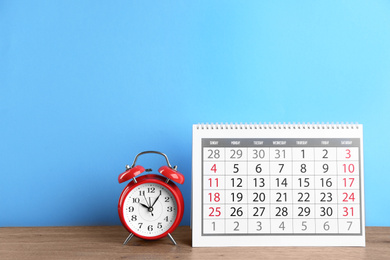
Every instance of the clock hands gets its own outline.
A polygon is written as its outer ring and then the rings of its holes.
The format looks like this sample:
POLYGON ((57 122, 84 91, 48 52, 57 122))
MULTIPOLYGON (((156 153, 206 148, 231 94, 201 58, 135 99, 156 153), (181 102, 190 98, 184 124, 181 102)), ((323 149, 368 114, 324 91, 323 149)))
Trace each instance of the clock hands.
POLYGON ((144 203, 139 202, 140 205, 148 209, 148 213, 149 211, 153 217, 154 216, 153 211, 153 206, 155 205, 159 198, 162 194, 161 189, 159 194, 154 201, 152 205, 151 201, 151 197, 146 198, 145 193, 143 193, 144 198, 147 205, 143 204, 144 203))

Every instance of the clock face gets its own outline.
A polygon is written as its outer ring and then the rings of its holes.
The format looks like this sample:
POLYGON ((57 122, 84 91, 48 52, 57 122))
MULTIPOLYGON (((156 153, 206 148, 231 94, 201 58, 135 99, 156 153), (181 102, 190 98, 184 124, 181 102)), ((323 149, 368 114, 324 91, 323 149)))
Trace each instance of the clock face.
POLYGON ((172 225, 174 223, 177 216, 177 203, 173 195, 168 188, 157 183, 144 183, 137 186, 130 191, 125 199, 123 207, 123 216, 126 223, 133 233, 146 237, 154 237, 162 234, 168 230, 172 225))

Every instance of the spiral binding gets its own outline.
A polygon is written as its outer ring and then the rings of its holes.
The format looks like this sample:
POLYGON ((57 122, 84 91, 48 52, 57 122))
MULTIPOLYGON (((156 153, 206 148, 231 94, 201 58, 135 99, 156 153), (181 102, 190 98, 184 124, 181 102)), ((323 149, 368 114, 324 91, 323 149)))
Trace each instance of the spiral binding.
POLYGON ((359 129, 360 125, 357 123, 335 123, 330 123, 214 123, 200 123, 195 125, 196 129, 203 130, 225 130, 229 129, 232 130, 236 129, 265 130, 269 130, 292 129, 302 129, 306 130, 325 129, 359 129))

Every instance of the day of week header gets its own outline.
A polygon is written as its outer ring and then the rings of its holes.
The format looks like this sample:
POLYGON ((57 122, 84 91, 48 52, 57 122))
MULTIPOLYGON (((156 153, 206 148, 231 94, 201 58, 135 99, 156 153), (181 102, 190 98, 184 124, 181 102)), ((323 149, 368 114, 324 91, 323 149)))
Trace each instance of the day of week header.
POLYGON ((360 138, 331 138, 327 139, 319 138, 286 138, 280 139, 266 138, 262 139, 258 138, 242 138, 238 139, 228 138, 205 138, 201 140, 204 147, 230 147, 234 146, 239 147, 332 147, 340 147, 344 146, 359 147, 360 145, 360 138))

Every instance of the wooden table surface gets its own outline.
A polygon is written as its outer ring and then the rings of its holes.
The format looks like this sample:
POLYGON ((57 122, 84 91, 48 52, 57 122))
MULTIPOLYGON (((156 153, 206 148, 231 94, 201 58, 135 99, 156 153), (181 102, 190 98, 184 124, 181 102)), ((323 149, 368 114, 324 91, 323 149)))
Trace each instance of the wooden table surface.
POLYGON ((96 259, 173 259, 255 259, 384 259, 390 259, 390 227, 366 227, 366 247, 241 247, 207 248, 191 248, 191 229, 187 226, 180 227, 172 234, 179 245, 174 246, 167 237, 156 241, 145 241, 135 237, 125 246, 121 245, 128 234, 122 226, 95 226, 91 227, 12 227, 0 228, 0 260, 13 259, 96 259))

